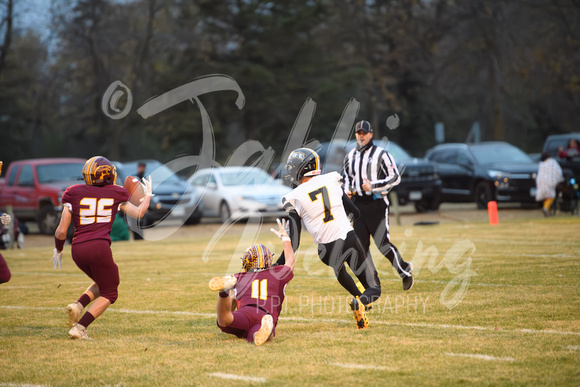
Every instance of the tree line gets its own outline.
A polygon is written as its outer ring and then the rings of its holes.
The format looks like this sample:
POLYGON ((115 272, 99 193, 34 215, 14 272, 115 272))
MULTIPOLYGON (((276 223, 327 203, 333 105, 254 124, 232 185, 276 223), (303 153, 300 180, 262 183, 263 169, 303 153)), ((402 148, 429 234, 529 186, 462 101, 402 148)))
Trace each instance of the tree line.
POLYGON ((247 100, 242 110, 235 107, 235 93, 221 92, 201 96, 213 124, 218 160, 223 162, 240 143, 253 138, 281 153, 302 105, 310 97, 317 103, 309 137, 328 142, 347 103, 353 98, 360 102, 359 118, 371 121, 378 137, 387 136, 418 157, 436 143, 433 127, 437 121, 445 125, 445 141, 465 142, 474 121, 480 124, 482 140, 505 140, 529 152, 539 152, 547 134, 578 131, 580 119, 580 3, 576 0, 411 0, 407 1, 377 0, 199 0, 194 2, 181 0, 51 0, 48 35, 34 28, 16 29, 15 0, 0 0, 0 130, 1 158, 6 162, 23 158, 69 156, 88 157, 97 153, 120 161, 151 157, 165 162, 179 155, 198 153, 201 142, 201 116, 192 103, 183 103, 146 121, 136 113, 136 108, 154 97, 207 74, 226 74, 237 81, 247 100), (118 79, 132 91, 133 109, 124 119, 113 120, 102 112, 102 98, 109 85, 118 79), (402 124, 393 131, 384 122, 395 113, 402 124))

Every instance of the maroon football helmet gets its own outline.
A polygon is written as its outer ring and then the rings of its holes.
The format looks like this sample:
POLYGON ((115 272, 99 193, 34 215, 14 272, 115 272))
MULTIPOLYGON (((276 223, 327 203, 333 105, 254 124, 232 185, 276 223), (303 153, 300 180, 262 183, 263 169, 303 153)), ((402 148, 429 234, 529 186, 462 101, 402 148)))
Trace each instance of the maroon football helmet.
POLYGON ((96 156, 88 159, 83 168, 82 172, 84 180, 87 185, 100 186, 115 184, 117 176, 116 168, 107 158, 100 156, 96 156))

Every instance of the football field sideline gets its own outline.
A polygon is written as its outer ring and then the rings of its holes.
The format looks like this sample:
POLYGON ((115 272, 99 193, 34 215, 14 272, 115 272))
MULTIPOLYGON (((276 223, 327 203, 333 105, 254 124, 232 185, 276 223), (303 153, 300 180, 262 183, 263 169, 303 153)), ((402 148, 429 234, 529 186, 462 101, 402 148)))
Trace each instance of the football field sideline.
MULTIPOLYGON (((540 330, 524 328, 520 329, 509 329, 490 327, 453 325, 445 324, 413 323, 378 321, 371 320, 371 325, 386 325, 442 329, 476 330, 477 331, 490 331, 510 333, 543 334, 569 335, 576 336, 580 336, 580 332, 548 330, 540 330)), ((140 310, 118 309, 111 307, 106 312, 134 314, 167 315, 186 316, 190 316, 215 319, 217 315, 210 313, 202 313, 183 311, 151 310, 140 310)), ((345 324, 352 325, 352 320, 347 319, 310 318, 282 316, 278 319, 282 321, 313 322, 323 322, 345 324)), ((1 309, 36 310, 47 310, 58 311, 65 312, 65 308, 47 307, 5 306, 7 305, 0 305, 1 309)))

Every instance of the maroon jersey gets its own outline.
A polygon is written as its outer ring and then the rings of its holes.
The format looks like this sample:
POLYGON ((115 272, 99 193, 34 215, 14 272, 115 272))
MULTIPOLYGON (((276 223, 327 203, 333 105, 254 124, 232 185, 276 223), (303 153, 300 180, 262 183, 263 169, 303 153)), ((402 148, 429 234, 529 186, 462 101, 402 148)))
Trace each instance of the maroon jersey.
POLYGON ((125 188, 114 185, 97 186, 81 185, 74 185, 66 189, 63 195, 62 200, 63 205, 68 207, 71 211, 75 229, 72 244, 98 239, 104 239, 110 241, 111 226, 119 209, 119 205, 129 200, 129 193, 125 188))
POLYGON ((275 321, 276 321, 280 313, 285 295, 285 288, 287 284, 293 277, 293 271, 287 266, 275 266, 267 270, 256 272, 237 273, 235 276, 238 280, 235 287, 236 295, 236 299, 238 303, 238 308, 255 305, 272 315, 275 321))

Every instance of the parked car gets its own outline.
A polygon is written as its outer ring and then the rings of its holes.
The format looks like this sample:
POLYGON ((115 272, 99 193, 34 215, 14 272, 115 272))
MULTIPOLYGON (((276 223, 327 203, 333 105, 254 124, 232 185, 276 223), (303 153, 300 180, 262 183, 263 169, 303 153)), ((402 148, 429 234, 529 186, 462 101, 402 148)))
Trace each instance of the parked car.
POLYGON ((536 187, 535 182, 538 166, 528 155, 518 148, 506 142, 484 142, 474 144, 452 143, 438 145, 427 152, 426 158, 438 164, 439 172, 442 181, 441 202, 476 202, 478 208, 486 208, 489 201, 531 203, 535 202, 536 187))
POLYGON ((151 175, 153 183, 153 194, 148 211, 141 221, 141 225, 150 225, 166 217, 179 218, 184 220, 189 224, 198 224, 203 214, 199 206, 199 196, 192 189, 188 189, 188 184, 185 179, 181 178, 170 169, 156 160, 138 160, 129 162, 122 163, 115 161, 113 163, 117 169, 117 184, 122 185, 127 176, 136 176, 138 163, 143 162, 146 166, 145 178, 151 175))
POLYGON ((187 180, 192 185, 200 195, 204 217, 219 217, 222 222, 232 219, 248 218, 253 215, 259 214, 264 217, 279 217, 287 215, 282 207, 282 197, 292 189, 282 184, 281 180, 273 178, 263 170, 255 167, 221 167, 217 168, 207 168, 198 171, 187 180))
MULTIPOLYGON (((439 198, 441 190, 441 181, 438 174, 437 165, 427 160, 415 158, 410 155, 401 147, 392 141, 378 141, 377 145, 386 149, 393 157, 401 174, 401 180, 400 184, 394 187, 393 191, 397 193, 398 203, 402 205, 409 203, 413 203, 417 212, 423 212, 429 210, 436 210, 439 206, 439 198)), ((323 143, 317 151, 320 155, 324 173, 335 171, 342 173, 345 155, 356 146, 356 141, 335 140, 332 144, 332 149, 330 149, 330 143, 323 143)))
POLYGON ((558 148, 561 147, 565 150, 567 147, 570 139, 575 139, 580 142, 580 133, 569 133, 565 134, 550 135, 546 139, 543 148, 543 152, 548 152, 553 158, 557 160, 563 170, 565 176, 568 178, 574 177, 576 181, 580 181, 580 156, 564 158, 558 157, 558 148))
POLYGON ((40 232, 44 234, 54 234, 59 222, 62 208, 61 197, 67 187, 76 184, 83 184, 82 177, 82 169, 86 161, 85 159, 71 158, 46 158, 42 159, 21 160, 12 162, 7 169, 4 181, 0 188, 0 208, 5 208, 9 205, 13 207, 14 214, 21 222, 32 221, 37 222, 40 232))

